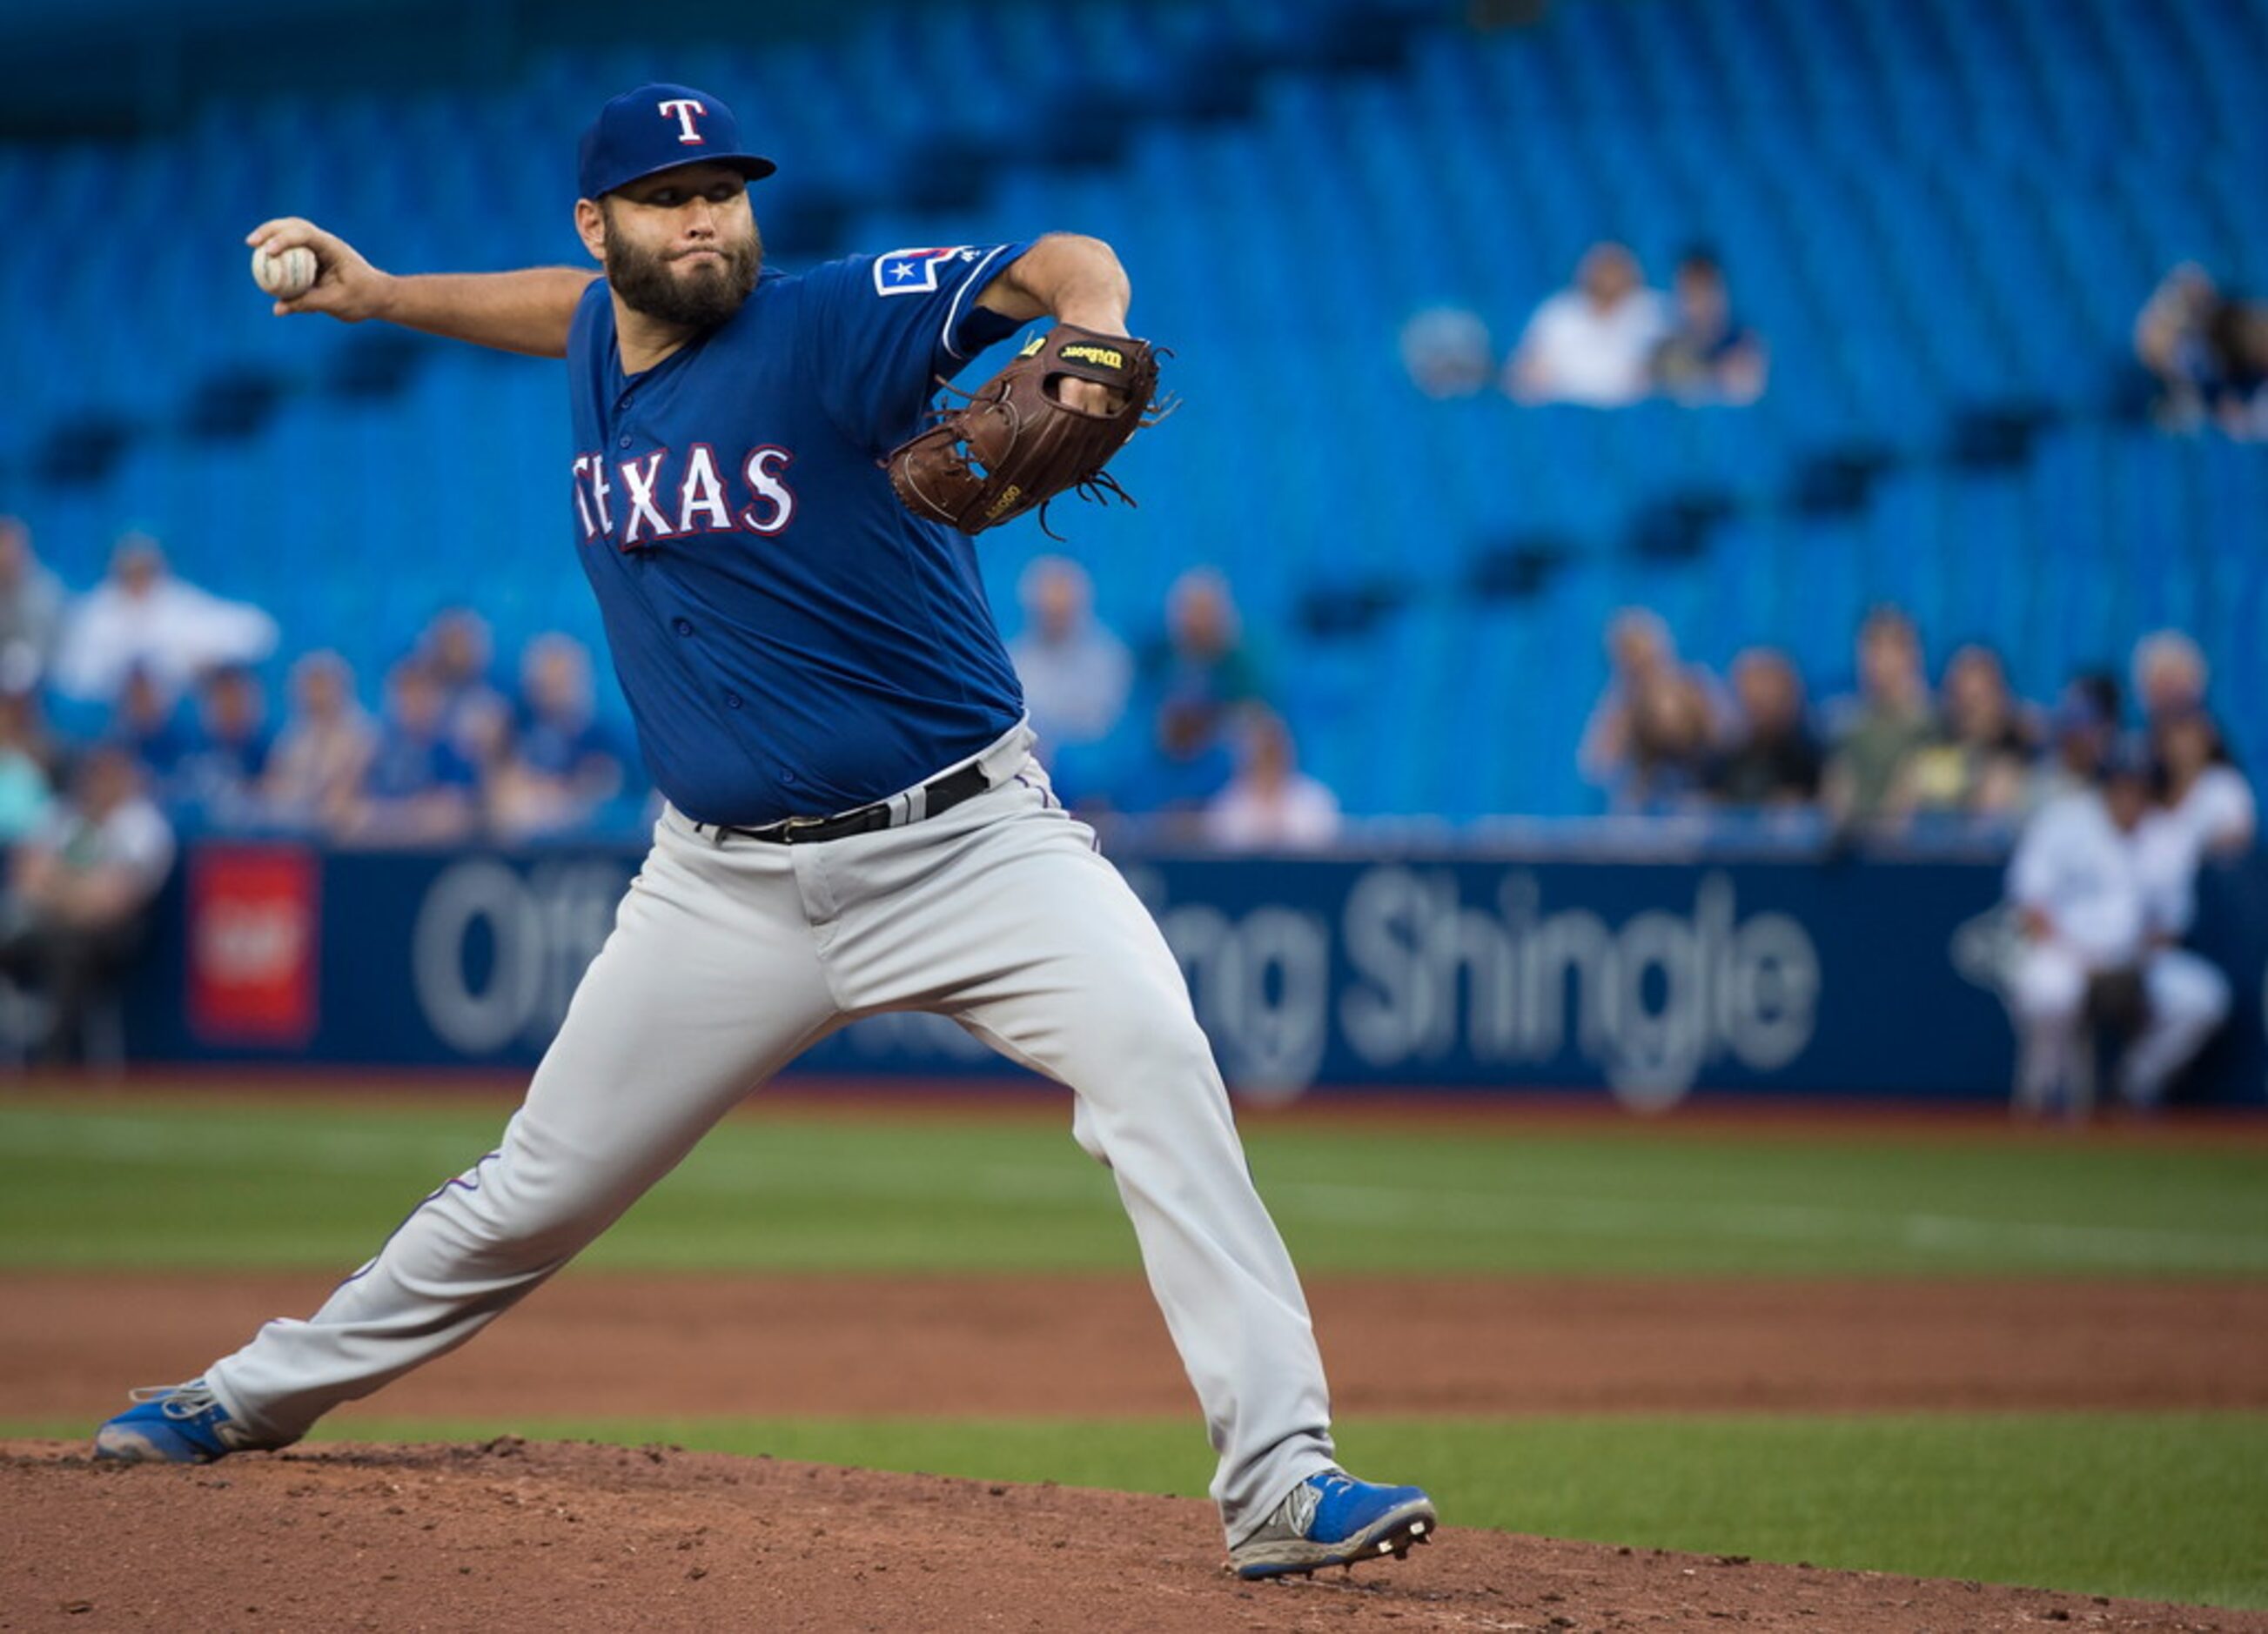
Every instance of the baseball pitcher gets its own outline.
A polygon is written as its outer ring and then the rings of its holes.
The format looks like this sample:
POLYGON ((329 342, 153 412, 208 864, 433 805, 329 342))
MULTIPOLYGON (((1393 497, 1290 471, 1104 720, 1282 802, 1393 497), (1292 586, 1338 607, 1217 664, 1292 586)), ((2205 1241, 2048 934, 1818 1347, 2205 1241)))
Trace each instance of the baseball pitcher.
POLYGON ((1225 1092, 1173 955, 1130 889, 1052 795, 982 589, 970 536, 1066 489, 1112 492, 1101 463, 1152 411, 1155 355, 1125 330, 1130 284, 1108 246, 1076 235, 846 258, 792 276, 764 265, 748 188, 776 167, 744 147, 732 110, 702 90, 655 84, 608 101, 581 142, 576 226, 600 275, 555 269, 479 276, 391 276, 306 219, 269 221, 251 239, 277 312, 372 320, 565 362, 575 441, 569 521, 663 807, 648 854, 499 1147, 433 1191, 310 1319, 274 1321, 190 1383, 144 1391, 96 1437, 101 1457, 187 1462, 293 1443, 324 1413, 464 1343, 569 1261, 675 1165, 726 1110, 808 1047, 859 1016, 933 1011, 1074 1092, 1074 1137, 1112 1172, 1220 1461, 1212 1486, 1235 1571, 1256 1578, 1404 1553, 1436 1526, 1421 1490, 1355 1482, 1335 1467, 1325 1380, 1297 1274, 1249 1179, 1225 1092), (932 390, 980 351, 1042 315, 1057 327, 956 413, 930 425, 932 390))

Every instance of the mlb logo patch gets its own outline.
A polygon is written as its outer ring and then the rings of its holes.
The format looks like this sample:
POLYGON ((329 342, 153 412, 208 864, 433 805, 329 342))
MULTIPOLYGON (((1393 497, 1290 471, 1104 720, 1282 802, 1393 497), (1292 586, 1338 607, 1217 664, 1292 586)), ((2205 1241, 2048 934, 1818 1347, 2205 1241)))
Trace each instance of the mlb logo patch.
POLYGON ((966 246, 956 247, 900 249, 877 258, 873 268, 877 293, 883 296, 933 292, 939 288, 939 269, 954 260, 974 261, 976 252, 966 246))

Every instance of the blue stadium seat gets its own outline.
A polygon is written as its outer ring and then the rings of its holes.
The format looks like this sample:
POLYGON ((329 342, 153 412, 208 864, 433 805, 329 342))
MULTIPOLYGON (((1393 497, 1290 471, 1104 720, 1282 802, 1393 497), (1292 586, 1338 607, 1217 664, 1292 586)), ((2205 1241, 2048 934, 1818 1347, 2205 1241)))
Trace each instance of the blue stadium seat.
MULTIPOLYGON (((348 644, 371 685, 440 600, 478 593, 505 648, 550 625, 597 634, 556 516, 565 435, 556 376, 540 364, 421 355, 399 394, 344 401, 330 387, 367 333, 271 319, 245 276, 242 232, 266 214, 313 213, 399 269, 580 260, 570 226, 572 141, 594 101, 651 74, 716 82, 784 165, 757 205, 813 221, 792 254, 1088 230, 1120 243, 1137 277, 1136 323, 1174 344, 1182 414, 1123 457, 1139 511, 1064 517, 1108 616, 1140 628, 1182 566, 1218 563, 1278 654, 1311 764, 1359 784, 1360 809, 1588 810, 1568 760, 1600 671, 1599 623, 1623 601, 1657 604, 1711 663, 1756 640, 1786 644, 1815 675, 1848 675, 1852 629, 1870 601, 1896 600, 1922 619, 1933 649, 1985 635, 2038 693, 2076 663, 2117 663, 2142 629, 2178 622, 2205 639, 2253 757, 2268 749, 2257 644, 2268 482, 2258 451, 2115 423, 2132 316, 2169 264, 2198 258, 2236 288, 2268 285, 2257 178, 2267 158, 2268 6, 2260 0, 1924 0, 1850 7, 1800 0, 1561 0, 1537 26, 1476 33, 1442 0, 1399 6, 1408 51, 1332 61, 1338 4, 1000 4, 864 9, 824 40, 727 41, 692 53, 622 44, 548 50, 502 85, 379 95, 276 94, 144 143, 0 147, 0 207, 131 254, 0 258, 0 303, 39 316, 0 350, 0 481, 72 583, 93 579, 119 527, 146 519, 206 581, 275 606, 292 643, 348 644), (1502 354, 1592 241, 1624 238, 1659 283, 1689 242, 1717 248, 1742 315, 1771 340, 1772 389, 1755 408, 1614 412, 1420 399, 1402 379, 1395 338, 1411 311, 1450 300, 1480 313, 1502 354), (1575 563, 1524 600, 1472 606, 1465 578, 1476 556, 1540 536, 1564 542, 1575 563), (276 414, 233 443, 186 435, 183 416, 210 380, 252 372, 284 387, 276 414), (1295 615, 1309 590, 1390 582, 1407 603, 1359 637, 1308 637, 1295 615), (1992 470, 1947 459, 1961 416, 2013 405, 2041 422, 2029 448, 1992 470), (1689 563, 1629 556, 1633 519, 1686 500, 1725 506, 1689 563), (1840 515, 1791 506, 1797 475, 1824 453, 1890 461, 1840 515), (48 457, 98 418, 124 428, 114 467, 51 480, 48 457), (1066 90, 1063 141, 1035 152, 1010 92, 1045 82, 1066 90), (507 141, 557 150, 556 166, 495 164, 507 141), (953 95, 905 95, 916 70, 953 95)), ((997 599, 1042 541, 1019 536, 984 545, 997 599)))

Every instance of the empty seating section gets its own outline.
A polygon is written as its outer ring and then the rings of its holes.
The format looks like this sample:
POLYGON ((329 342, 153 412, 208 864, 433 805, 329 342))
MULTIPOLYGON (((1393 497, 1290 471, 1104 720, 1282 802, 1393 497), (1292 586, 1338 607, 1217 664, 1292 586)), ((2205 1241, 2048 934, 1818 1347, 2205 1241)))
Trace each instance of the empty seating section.
MULTIPOLYGON (((74 584, 89 583, 122 526, 151 527, 194 578, 274 607, 293 651, 335 644, 374 676, 439 604, 477 602, 507 653, 541 628, 598 633, 566 543, 564 407, 549 368, 307 320, 276 323, 244 275, 241 234, 269 214, 309 213, 401 270, 581 261, 570 216, 574 137, 603 96, 649 77, 714 85, 783 163, 757 196, 777 260, 1078 228, 1120 244, 1137 281, 1137 324, 1174 346, 1182 412, 1123 456, 1135 513, 1057 509, 1120 628, 1145 634, 1174 573, 1197 561, 1228 570, 1311 762, 1359 812, 1582 812, 1572 748, 1603 672, 1600 626, 1624 602, 1659 606, 1692 656, 1719 665, 1753 641, 1786 645, 1822 690, 1847 684, 1855 622, 1877 599, 1912 608, 1939 662, 1961 640, 1992 641, 2034 697, 2163 622, 2194 629, 2216 660, 2218 698, 2255 761, 2268 748, 2260 637, 2268 564, 2268 457, 2260 447, 2160 435, 2132 413, 2129 326, 2161 272, 2192 258, 2232 287, 2268 290, 2268 229, 2257 188, 2268 159, 2268 0, 1560 0, 1537 26, 1476 32, 1447 0, 1210 5, 1186 0, 864 7, 835 40, 551 51, 498 88, 217 107, 162 140, 0 150, 0 204, 66 252, 0 258, 0 301, 20 316, 0 354, 6 498, 74 584), (1495 394, 1434 403, 1409 387, 1395 347, 1404 318, 1440 301, 1477 310, 1502 352, 1593 240, 1628 241, 1658 283, 1689 243, 1719 251, 1741 314, 1770 339, 1771 388, 1750 408, 1524 409, 1495 394), (1374 619, 1309 629, 1312 597, 1381 592, 1374 619), (1511 553, 1541 564, 1523 583, 1476 587, 1475 565, 1511 553), (233 388, 281 391, 276 411, 228 423, 233 388), (2011 429, 2005 447, 1974 448, 1978 416, 2011 429)), ((1016 571, 1049 541, 1023 526, 983 545, 1005 621, 1016 571)))

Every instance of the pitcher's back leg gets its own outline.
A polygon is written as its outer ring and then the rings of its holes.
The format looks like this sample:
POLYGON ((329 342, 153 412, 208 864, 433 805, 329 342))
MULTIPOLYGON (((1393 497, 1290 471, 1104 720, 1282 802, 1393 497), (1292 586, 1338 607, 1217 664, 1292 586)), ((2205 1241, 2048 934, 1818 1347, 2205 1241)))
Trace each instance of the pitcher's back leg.
POLYGON ((211 1367, 206 1378, 232 1417, 261 1445, 294 1440, 322 1414, 460 1344, 568 1262, 670 1169, 742 1095, 837 1023, 783 851, 709 848, 664 826, 604 947, 590 967, 499 1148, 429 1195, 311 1319, 270 1321, 248 1345, 211 1367))

